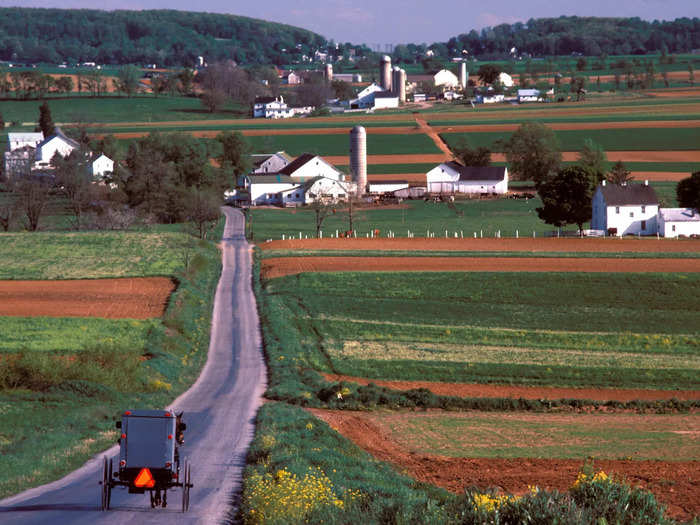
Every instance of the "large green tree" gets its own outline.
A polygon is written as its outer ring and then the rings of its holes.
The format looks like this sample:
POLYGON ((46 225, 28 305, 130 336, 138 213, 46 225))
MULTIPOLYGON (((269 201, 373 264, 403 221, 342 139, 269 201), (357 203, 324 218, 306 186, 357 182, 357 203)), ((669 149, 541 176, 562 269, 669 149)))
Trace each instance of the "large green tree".
POLYGON ((52 117, 50 108, 47 102, 44 102, 39 108, 39 120, 38 124, 40 129, 43 133, 45 138, 46 138, 53 134, 55 130, 55 126, 52 117))
POLYGON ((503 145, 507 161, 511 171, 519 180, 533 181, 537 187, 550 178, 560 167, 562 160, 559 144, 553 131, 539 122, 525 122, 517 129, 503 145))
POLYGON ((698 171, 693 173, 690 177, 680 180, 676 189, 678 204, 683 207, 693 208, 700 211, 700 171, 698 171))
POLYGON ((543 205, 536 210, 540 219, 547 223, 557 227, 562 227, 568 224, 576 224, 580 232, 585 222, 591 219, 592 209, 592 198, 595 185, 595 180, 590 171, 580 166, 573 165, 562 169, 549 180, 541 184, 537 190, 543 205))
POLYGON ((227 182, 228 188, 232 187, 230 177, 234 177, 238 175, 245 174, 250 170, 251 166, 249 152, 250 154, 250 146, 246 140, 240 132, 222 132, 216 136, 216 140, 221 144, 221 153, 217 158, 222 169, 228 174, 229 179, 227 182))
POLYGON ((489 166, 491 162, 491 152, 489 148, 483 146, 477 147, 473 147, 471 143, 466 139, 462 139, 457 145, 452 148, 456 158, 461 161, 464 166, 479 167, 489 166))
POLYGON ((596 183, 600 182, 605 179, 605 175, 608 170, 609 166, 606 153, 602 146, 588 137, 584 142, 584 146, 579 154, 578 163, 580 166, 588 170, 595 177, 596 183))
POLYGON ((129 97, 133 96, 138 91, 140 79, 142 75, 140 69, 132 65, 126 65, 119 70, 115 82, 115 86, 118 91, 125 94, 129 97))

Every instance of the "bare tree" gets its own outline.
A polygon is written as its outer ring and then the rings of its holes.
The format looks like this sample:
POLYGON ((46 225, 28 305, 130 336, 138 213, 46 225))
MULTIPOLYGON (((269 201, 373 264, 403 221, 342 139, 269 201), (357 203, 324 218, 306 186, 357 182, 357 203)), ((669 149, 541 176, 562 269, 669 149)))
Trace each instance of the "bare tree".
POLYGON ((0 225, 6 233, 9 230, 19 211, 18 207, 17 196, 13 188, 8 191, 4 195, 0 195, 0 225))
POLYGON ((633 178, 631 172, 628 170, 622 161, 617 161, 613 166, 608 174, 606 178, 608 182, 619 185, 631 181, 633 178))
POLYGON ((329 215, 336 213, 336 207, 335 203, 322 200, 315 200, 310 206, 314 213, 316 230, 316 237, 320 239, 323 224, 329 215))
POLYGON ((94 189, 89 171, 89 166, 86 152, 79 150, 74 150, 68 157, 64 158, 57 153, 52 160, 56 173, 56 183, 61 193, 67 198, 69 207, 74 217, 74 226, 76 230, 80 230, 82 217, 89 207, 95 195, 94 189))
POLYGON ((220 207, 222 204, 220 196, 211 191, 203 191, 195 188, 190 191, 190 198, 187 204, 187 218, 191 222, 196 236, 201 239, 205 239, 207 235, 215 225, 221 215, 220 207))
POLYGON ((39 226, 39 222, 42 215, 48 202, 52 185, 48 177, 37 175, 29 175, 18 180, 17 185, 18 200, 26 218, 26 228, 30 231, 36 231, 39 226))

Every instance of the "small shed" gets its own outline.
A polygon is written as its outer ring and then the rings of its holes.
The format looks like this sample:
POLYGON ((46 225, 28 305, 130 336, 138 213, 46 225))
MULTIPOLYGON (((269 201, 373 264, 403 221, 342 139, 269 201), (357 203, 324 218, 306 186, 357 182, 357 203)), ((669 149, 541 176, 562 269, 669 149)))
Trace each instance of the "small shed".
POLYGON ((696 210, 692 208, 659 208, 657 218, 657 226, 659 234, 665 237, 672 237, 700 235, 700 213, 696 210))

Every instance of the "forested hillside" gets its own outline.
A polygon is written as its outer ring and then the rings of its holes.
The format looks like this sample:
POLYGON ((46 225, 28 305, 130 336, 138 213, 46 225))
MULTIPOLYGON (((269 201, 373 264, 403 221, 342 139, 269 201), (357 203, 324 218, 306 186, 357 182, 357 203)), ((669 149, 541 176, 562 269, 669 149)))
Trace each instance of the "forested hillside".
POLYGON ((464 50, 477 57, 507 53, 514 46, 519 53, 526 52, 536 56, 549 55, 567 55, 573 53, 581 53, 588 56, 597 56, 603 53, 614 55, 643 54, 649 52, 685 53, 700 48, 700 18, 681 18, 673 21, 649 22, 636 18, 563 17, 532 19, 526 23, 504 24, 478 32, 474 31, 451 38, 448 42, 437 45, 439 53, 456 56, 464 50))
POLYGON ((244 17, 220 14, 188 12, 168 10, 132 11, 68 10, 53 9, 1 8, 0 13, 0 59, 7 61, 59 63, 92 61, 105 64, 154 63, 161 65, 192 66, 198 56, 204 56, 209 63, 230 58, 241 64, 264 63, 288 64, 327 44, 324 37, 301 28, 244 17))

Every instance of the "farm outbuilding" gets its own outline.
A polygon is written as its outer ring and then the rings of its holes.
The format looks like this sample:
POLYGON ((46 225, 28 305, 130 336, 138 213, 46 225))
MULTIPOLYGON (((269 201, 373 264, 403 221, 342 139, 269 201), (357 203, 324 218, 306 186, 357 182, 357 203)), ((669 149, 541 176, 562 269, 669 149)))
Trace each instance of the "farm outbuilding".
POLYGON ((696 210, 692 208, 661 208, 658 210, 657 223, 658 233, 665 237, 674 237, 700 235, 700 213, 696 210))
POLYGON ((399 190, 403 189, 407 189, 409 187, 409 183, 404 180, 387 180, 383 181, 374 182, 369 184, 369 194, 379 194, 392 193, 399 190))
POLYGON ((455 161, 448 161, 435 167, 426 174, 427 189, 429 193, 494 194, 505 194, 508 190, 508 171, 506 166, 494 167, 466 167, 455 161))

